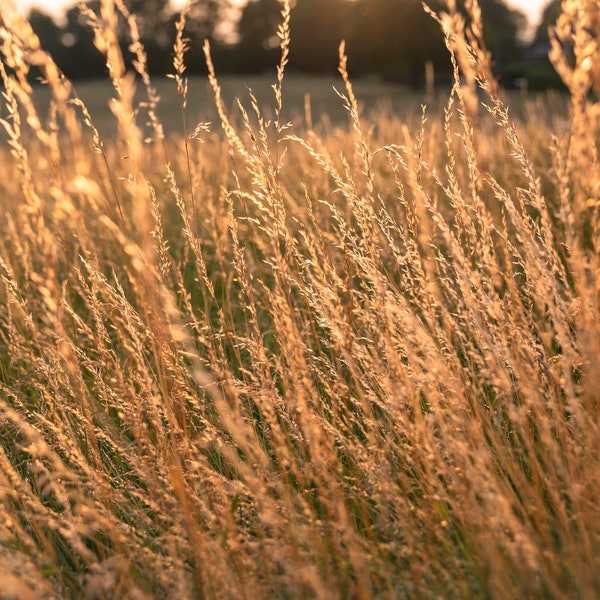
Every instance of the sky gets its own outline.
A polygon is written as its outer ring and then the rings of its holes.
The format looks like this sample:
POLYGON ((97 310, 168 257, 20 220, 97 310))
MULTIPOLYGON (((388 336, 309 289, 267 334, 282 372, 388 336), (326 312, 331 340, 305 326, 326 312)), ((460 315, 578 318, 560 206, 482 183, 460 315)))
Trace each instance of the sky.
MULTIPOLYGON (((39 8, 50 14, 57 15, 61 13, 65 8, 70 6, 74 3, 73 0, 13 0, 14 4, 20 7, 25 11, 34 6, 39 8)), ((508 4, 523 11, 528 17, 530 25, 530 30, 535 27, 539 21, 543 7, 548 0, 508 0, 508 4)), ((173 5, 182 5, 184 0, 171 1, 173 5)), ((244 0, 235 0, 235 1, 243 4, 244 0)))

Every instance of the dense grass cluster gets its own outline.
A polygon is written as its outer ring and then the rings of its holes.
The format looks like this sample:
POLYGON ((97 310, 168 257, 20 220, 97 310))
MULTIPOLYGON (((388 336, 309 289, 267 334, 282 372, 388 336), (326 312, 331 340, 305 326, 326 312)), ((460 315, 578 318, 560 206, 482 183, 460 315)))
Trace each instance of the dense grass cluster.
POLYGON ((448 13, 438 16, 455 62, 456 80, 442 107, 362 119, 340 47, 341 97, 350 117, 346 127, 312 123, 308 101, 303 122, 292 126, 283 118, 290 7, 284 6, 280 33, 282 52, 271 107, 259 106, 252 93, 232 111, 226 108, 206 49, 219 125, 188 123, 183 15, 175 50, 174 82, 180 98, 182 137, 163 135, 159 100, 149 79, 135 25, 120 0, 102 0, 100 15, 86 14, 107 61, 113 87, 114 139, 102 139, 89 113, 18 15, 5 14, 2 121, 6 133, 0 168, 0 598, 311 598, 496 597, 594 598, 600 596, 600 258, 599 71, 597 2, 566 2, 555 35, 554 61, 571 92, 570 106, 559 112, 552 98, 522 100, 516 119, 494 84, 474 2, 468 27, 449 1, 448 13), (40 115, 28 79, 30 64, 41 68, 53 99, 47 114, 40 115), (138 77, 125 73, 115 34, 119 21, 128 23, 138 77))

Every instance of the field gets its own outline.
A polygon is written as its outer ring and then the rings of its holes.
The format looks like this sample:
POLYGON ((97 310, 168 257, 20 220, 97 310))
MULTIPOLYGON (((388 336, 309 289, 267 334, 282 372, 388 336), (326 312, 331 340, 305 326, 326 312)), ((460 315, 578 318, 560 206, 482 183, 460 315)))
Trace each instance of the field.
POLYGON ((174 80, 150 82, 137 44, 137 79, 126 73, 113 37, 120 2, 95 25, 112 76, 109 83, 72 84, 60 77, 19 16, 3 31, 3 134, 0 156, 0 598, 596 598, 600 596, 600 164, 600 55, 586 11, 565 8, 556 34, 573 42, 573 53, 553 55, 571 95, 509 96, 496 88, 479 34, 477 14, 466 34, 459 14, 442 19, 456 68, 454 86, 425 95, 371 81, 350 82, 342 45, 339 79, 313 81, 285 74, 289 13, 282 12, 282 63, 270 79, 220 79, 209 62, 208 80, 186 79, 184 40, 175 47, 174 80), (47 83, 29 86, 29 64, 41 67, 47 83))
MULTIPOLYGON (((286 74, 285 85, 285 103, 282 108, 282 118, 300 127, 305 126, 305 100, 308 95, 314 125, 340 126, 348 123, 348 113, 336 92, 343 91, 343 83, 339 78, 286 74)), ((398 114, 414 117, 415 111, 425 99, 425 92, 416 92, 405 86, 386 83, 374 78, 363 80, 353 81, 354 91, 367 119, 376 121, 378 112, 388 110, 398 114)), ((248 90, 251 89, 266 117, 273 117, 273 84, 276 79, 276 70, 270 73, 242 78, 230 75, 219 77, 223 101, 229 113, 239 115, 236 99, 248 99, 248 90)), ((107 103, 115 92, 108 81, 83 81, 73 83, 77 93, 88 109, 95 125, 104 138, 113 139, 116 134, 116 123, 107 103)), ((207 77, 188 76, 188 87, 186 116, 192 126, 199 122, 210 122, 214 130, 219 131, 219 119, 214 101, 214 95, 207 77)), ((182 123, 180 101, 176 86, 171 79, 156 78, 151 81, 160 99, 159 116, 166 134, 182 135, 182 123)), ((33 94, 37 108, 43 114, 47 114, 53 93, 46 86, 36 85, 33 94)), ((437 92, 434 100, 437 107, 445 103, 449 88, 445 91, 437 92)), ((144 89, 137 89, 136 100, 144 102, 144 89)), ((146 123, 142 117, 138 120, 140 125, 146 123)), ((568 106, 563 100, 564 110, 568 106)))

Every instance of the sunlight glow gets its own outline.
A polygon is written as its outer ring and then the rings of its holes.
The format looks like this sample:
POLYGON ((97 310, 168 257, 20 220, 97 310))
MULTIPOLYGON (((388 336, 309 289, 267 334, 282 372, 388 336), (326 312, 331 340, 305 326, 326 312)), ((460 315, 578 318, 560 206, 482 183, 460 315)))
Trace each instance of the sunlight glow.
MULTIPOLYGON (((71 0, 13 0, 14 4, 26 11, 33 7, 37 7, 50 14, 58 17, 67 8, 76 3, 71 0)), ((508 4, 523 11, 527 16, 531 27, 535 27, 541 15, 541 11, 548 0, 509 0, 508 4)), ((182 7, 186 0, 172 0, 172 5, 176 8, 182 7)), ((248 0, 231 0, 236 4, 243 4, 248 0)))

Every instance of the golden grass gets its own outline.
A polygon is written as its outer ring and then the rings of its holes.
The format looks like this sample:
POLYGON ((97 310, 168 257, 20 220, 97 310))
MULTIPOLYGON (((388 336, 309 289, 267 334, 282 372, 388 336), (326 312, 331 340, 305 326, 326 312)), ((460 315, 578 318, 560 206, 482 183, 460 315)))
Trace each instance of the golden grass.
MULTIPOLYGON (((516 122, 494 84, 478 26, 477 2, 469 3, 475 23, 468 29, 451 5, 439 18, 455 60, 456 80, 443 110, 400 115, 385 111, 363 120, 340 47, 341 99, 349 114, 348 127, 321 128, 310 120, 291 126, 283 118, 289 9, 285 2, 280 33, 283 49, 269 121, 251 91, 235 118, 225 105, 206 45, 210 81, 221 127, 183 123, 186 139, 163 136, 159 101, 146 71, 134 24, 121 1, 102 0, 100 17, 87 13, 112 77, 115 142, 105 142, 72 85, 61 77, 22 17, 7 15, 2 36, 4 96, 1 118, 10 144, 1 151, 0 207, 0 597, 177 598, 521 597, 594 598, 600 596, 600 324, 600 200, 598 72, 597 13, 594 2, 567 2, 556 33, 555 60, 572 93, 566 122, 544 99, 526 101, 516 122), (120 20, 129 22, 139 79, 125 72, 114 34, 120 20), (47 114, 39 114, 26 74, 34 64, 41 68, 53 99, 47 114), (558 41, 574 38, 575 60, 563 59, 558 41), (142 103, 135 92, 139 81, 147 97, 142 103)), ((186 120, 185 39, 176 45, 175 81, 186 120)))

